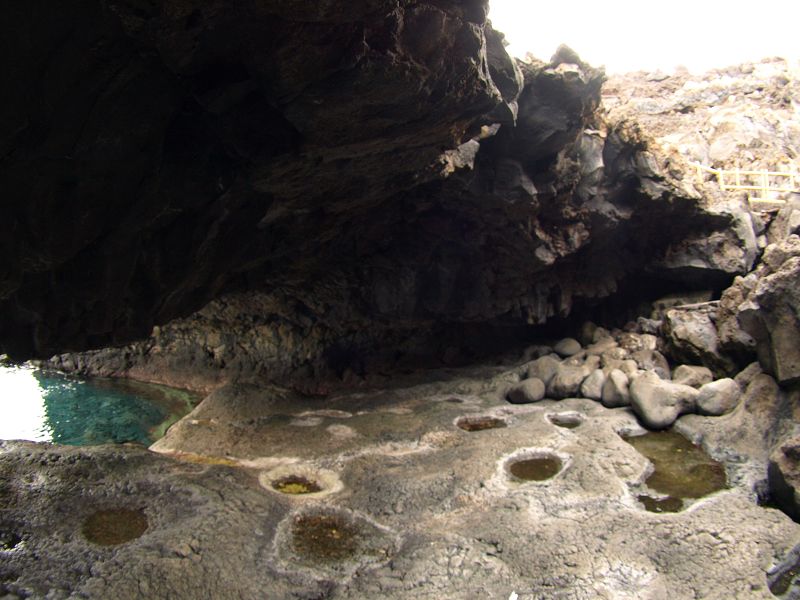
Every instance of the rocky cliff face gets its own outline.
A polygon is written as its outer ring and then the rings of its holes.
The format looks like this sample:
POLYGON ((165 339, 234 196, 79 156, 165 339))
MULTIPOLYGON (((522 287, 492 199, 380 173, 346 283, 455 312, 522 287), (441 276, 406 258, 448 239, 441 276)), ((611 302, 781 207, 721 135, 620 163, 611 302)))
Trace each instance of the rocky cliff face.
POLYGON ((712 119, 728 88, 746 103, 777 101, 771 151, 794 152, 792 81, 775 76, 759 90, 762 66, 729 71, 729 85, 637 74, 624 99, 613 81, 601 106, 604 75, 563 47, 550 62, 514 63, 487 22, 485 2, 370 0, 351 2, 172 0, 160 3, 92 0, 70 8, 34 4, 8 10, 1 30, 16 83, 0 101, 0 180, 4 217, 0 224, 0 351, 19 357, 56 355, 48 365, 78 373, 134 377, 211 391, 198 407, 147 452, 130 446, 73 449, 16 442, 0 443, 0 594, 23 597, 260 596, 311 598, 529 597, 794 597, 800 526, 756 501, 770 499, 792 517, 800 514, 798 428, 800 206, 762 215, 693 176, 686 162, 734 147, 718 167, 757 148, 748 128, 718 128, 698 141, 675 127, 712 119), (682 291, 655 304, 653 314, 610 331, 587 321, 578 336, 502 354, 553 317, 620 316, 628 304, 682 291), (687 439, 669 451, 661 483, 699 482, 679 491, 650 481, 665 466, 624 441, 641 428, 678 430, 713 454, 701 464, 687 439), (79 354, 64 351, 135 341, 79 354), (448 368, 405 373, 418 365, 448 368), (485 364, 453 368, 480 357, 485 364))
MULTIPOLYGON (((210 332, 197 357, 216 366, 251 362, 277 374, 302 367, 345 371, 379 352, 404 355, 453 335, 435 354, 462 352, 464 327, 522 327, 569 313, 575 303, 612 294, 624 279, 697 270, 683 260, 662 261, 670 246, 703 232, 729 230, 734 213, 708 209, 699 192, 630 123, 600 120, 597 113, 603 76, 565 49, 550 62, 517 66, 503 51, 502 37, 486 23, 484 3, 378 1, 347 5, 264 2, 238 4, 177 2, 156 6, 96 1, 73 11, 26 12, 5 20, 15 29, 3 37, 19 50, 18 83, 4 99, 0 182, 5 190, 2 244, 0 351, 22 358, 117 344, 146 336, 154 327, 189 314, 221 295, 235 293, 191 319, 209 318, 227 330, 237 327, 266 347, 249 358, 210 332)), ((712 270, 722 283, 747 267, 748 256, 712 270)))
POLYGON ((778 58, 713 70, 701 75, 692 75, 685 71, 672 74, 638 72, 611 77, 604 87, 603 103, 611 120, 633 120, 667 150, 710 167, 730 169, 738 167, 743 169, 794 170, 800 153, 800 106, 796 101, 800 96, 799 66, 795 63, 778 58))
POLYGON ((524 79, 516 106, 517 122, 485 126, 479 135, 440 156, 438 175, 366 212, 351 213, 355 225, 303 242, 318 245, 319 256, 298 255, 283 266, 294 270, 314 262, 320 269, 269 291, 263 288, 224 296, 190 317, 156 329, 149 339, 124 348, 59 357, 51 363, 61 369, 88 374, 122 375, 207 389, 244 375, 307 382, 392 370, 421 365, 455 364, 490 354, 529 337, 528 327, 592 306, 623 289, 649 297, 673 288, 724 287, 734 275, 747 273, 757 253, 753 219, 741 201, 726 202, 715 189, 694 182, 658 143, 629 122, 603 119, 598 111, 602 76, 565 49, 549 63, 521 64, 524 79))
POLYGON ((438 175, 442 152, 473 137, 496 109, 498 119, 510 119, 519 89, 518 74, 485 21, 485 3, 369 1, 356 3, 262 2, 169 2, 157 4, 95 0, 73 7, 18 7, 5 16, 2 35, 7 45, 4 70, 15 77, 2 101, 0 181, 4 190, 0 282, 3 350, 19 356, 46 355, 60 349, 106 345, 147 334, 153 325, 192 312, 225 290, 308 282, 327 272, 335 240, 354 236, 365 216, 400 193, 438 175))

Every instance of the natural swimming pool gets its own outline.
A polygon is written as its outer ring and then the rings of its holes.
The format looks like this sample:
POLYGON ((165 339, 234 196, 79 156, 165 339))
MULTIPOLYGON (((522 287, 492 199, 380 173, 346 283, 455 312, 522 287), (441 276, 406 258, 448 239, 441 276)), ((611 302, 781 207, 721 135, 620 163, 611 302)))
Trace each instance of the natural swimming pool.
POLYGON ((0 365, 0 439, 20 439, 72 445, 92 445, 108 443, 136 442, 148 446, 163 435, 168 427, 190 411, 200 399, 196 394, 183 390, 119 379, 80 379, 37 369, 31 366, 0 365))

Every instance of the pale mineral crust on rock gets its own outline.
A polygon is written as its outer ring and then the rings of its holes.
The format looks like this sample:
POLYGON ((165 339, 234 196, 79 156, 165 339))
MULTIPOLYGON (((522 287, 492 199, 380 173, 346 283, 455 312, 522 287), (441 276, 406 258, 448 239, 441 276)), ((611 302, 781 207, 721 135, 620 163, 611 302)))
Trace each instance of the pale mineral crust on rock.
POLYGON ((603 101, 610 118, 616 120, 632 120, 661 144, 693 161, 719 168, 763 169, 776 170, 791 166, 791 161, 800 155, 800 129, 793 104, 800 95, 797 65, 791 61, 776 58, 717 69, 698 75, 677 71, 670 75, 641 72, 611 76, 603 89, 603 101))
MULTIPOLYGON (((645 511, 634 495, 650 469, 647 460, 620 437, 620 432, 641 430, 626 409, 607 409, 594 400, 572 399, 514 406, 499 399, 497 385, 515 373, 498 367, 428 374, 425 383, 398 383, 395 388, 330 397, 321 413, 316 399, 262 386, 227 386, 210 395, 155 447, 163 456, 134 447, 71 448, 7 441, 0 445, 0 487, 3 497, 1 565, 3 592, 22 596, 138 599, 142 597, 199 598, 323 596, 333 598, 507 597, 513 590, 527 590, 545 598, 566 594, 589 598, 624 588, 625 597, 770 598, 765 574, 800 543, 800 527, 779 511, 762 509, 753 501, 747 462, 731 462, 730 488, 698 501, 689 509, 666 516, 645 511), (99 546, 86 535, 85 522, 96 510, 141 509, 149 526, 140 536, 115 546, 99 546), (562 459, 562 470, 548 481, 521 483, 508 476, 507 462, 517 457, 549 455, 562 459), (294 471, 325 485, 338 482, 323 502, 269 490, 269 477, 294 471), (503 418, 506 427, 469 432, 453 425, 463 415, 503 418), (564 430, 547 417, 556 414, 577 415, 579 427, 564 430), (301 427, 288 424, 287 416, 317 414, 321 423, 301 427), (313 535, 330 535, 326 551, 304 541, 303 526, 313 535), (343 438, 328 431, 344 422, 358 435, 343 438)), ((712 425, 730 417, 696 417, 712 425)), ((722 440, 720 450, 737 441, 722 440)))

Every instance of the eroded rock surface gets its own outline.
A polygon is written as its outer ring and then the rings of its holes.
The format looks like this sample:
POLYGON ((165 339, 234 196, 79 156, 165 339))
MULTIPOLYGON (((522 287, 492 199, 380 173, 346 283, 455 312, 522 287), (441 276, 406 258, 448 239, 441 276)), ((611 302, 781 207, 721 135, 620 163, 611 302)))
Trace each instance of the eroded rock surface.
POLYGON ((0 351, 25 358, 151 338, 116 351, 57 360, 63 369, 182 382, 209 389, 245 373, 303 380, 402 367, 405 363, 462 364, 488 330, 519 331, 610 295, 642 274, 687 279, 684 241, 720 239, 699 249, 704 261, 689 266, 695 277, 729 277, 747 268, 752 254, 744 215, 702 197, 655 141, 627 118, 608 118, 598 111, 603 74, 563 48, 548 62, 514 63, 503 50, 502 37, 486 23, 486 2, 363 2, 349 6, 270 2, 235 6, 187 2, 142 8, 98 1, 76 11, 12 13, 4 21, 12 48, 38 48, 13 69, 23 74, 3 102, 2 180, 5 201, 1 251, 8 259, 0 278, 0 351), (68 230, 60 223, 78 214, 68 230))
POLYGON ((793 234, 779 243, 768 246, 764 253, 762 264, 751 276, 737 279, 732 287, 726 291, 723 300, 726 306, 725 320, 728 331, 742 331, 734 338, 750 342, 750 347, 756 350, 760 363, 782 383, 787 384, 795 382, 800 378, 800 354, 798 350, 797 340, 800 333, 800 300, 798 293, 800 278, 800 237, 793 234))
MULTIPOLYGON (((650 471, 648 461, 620 436, 643 432, 628 409, 606 409, 596 401, 572 399, 511 406, 502 397, 518 369, 486 368, 440 372, 380 390, 335 395, 324 402, 285 390, 260 386, 226 386, 208 397, 154 448, 168 457, 127 446, 74 449, 6 441, 0 448, 0 484, 4 501, 0 566, 2 592, 36 597, 191 598, 269 597, 387 598, 454 597, 549 598, 567 594, 581 599, 609 595, 615 598, 770 598, 766 573, 779 564, 800 541, 800 527, 781 512, 756 505, 745 464, 733 460, 724 441, 715 452, 729 470, 730 488, 688 503, 690 508, 668 515, 648 512, 638 500, 650 471), (141 510, 148 527, 136 537, 109 547, 87 539, 84 526, 97 510, 141 510), (538 457, 558 457, 558 468, 542 480, 522 481, 510 471, 513 462, 538 457), (271 484, 293 474, 321 490, 307 495, 271 484), (506 427, 463 429, 456 424, 465 417, 501 419, 506 427)), ((695 418, 716 423, 731 416, 695 418)))
POLYGON ((800 95, 797 63, 772 57, 759 62, 721 68, 699 75, 677 71, 672 74, 638 72, 611 77, 604 90, 604 103, 613 118, 635 120, 661 144, 693 161, 719 168, 766 169, 770 170, 791 169, 792 163, 800 154, 800 127, 797 120, 796 98, 800 95))
MULTIPOLYGON (((427 225, 407 223, 415 231, 439 227, 420 193, 405 201, 396 195, 440 176, 449 166, 443 153, 478 135, 482 125, 512 121, 522 76, 502 49, 501 36, 487 28, 485 3, 368 1, 355 3, 261 2, 171 2, 149 5, 98 0, 74 10, 65 6, 13 8, 3 21, 2 37, 10 44, 4 60, 16 83, 3 98, 0 146, 3 207, 1 285, 3 351, 21 356, 44 355, 59 349, 95 347, 146 335, 154 324, 187 315, 229 289, 292 286, 294 281, 319 281, 331 268, 322 257, 353 256, 352 267, 381 250, 372 243, 391 241, 384 234, 401 223, 390 216, 428 214, 427 225), (382 205, 388 222, 363 217, 382 205)), ((382 268, 376 262, 365 273, 378 297, 392 294, 369 272, 382 268)))

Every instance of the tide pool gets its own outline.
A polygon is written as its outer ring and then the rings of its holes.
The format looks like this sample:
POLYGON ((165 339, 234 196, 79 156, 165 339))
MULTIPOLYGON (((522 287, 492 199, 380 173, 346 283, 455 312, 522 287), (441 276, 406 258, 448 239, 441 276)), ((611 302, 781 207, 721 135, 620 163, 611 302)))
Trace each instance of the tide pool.
POLYGON ((148 446, 163 435, 168 426, 189 412, 200 398, 188 391, 124 380, 110 379, 80 379, 56 373, 42 371, 30 366, 0 366, 0 439, 20 439, 72 445, 92 445, 108 443, 136 442, 148 446))

